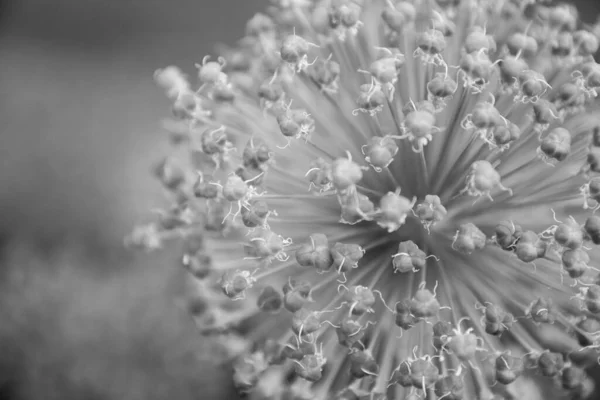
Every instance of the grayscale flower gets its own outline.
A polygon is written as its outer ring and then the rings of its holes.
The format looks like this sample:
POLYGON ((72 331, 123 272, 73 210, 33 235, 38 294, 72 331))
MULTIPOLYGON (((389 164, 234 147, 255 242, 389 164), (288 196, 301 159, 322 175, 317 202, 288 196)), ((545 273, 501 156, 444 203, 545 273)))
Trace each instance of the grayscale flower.
POLYGON ((600 345, 600 294, 597 245, 600 241, 600 177, 600 119, 593 114, 600 85, 600 66, 592 59, 599 45, 598 28, 580 24, 576 10, 566 5, 549 6, 533 0, 276 0, 265 14, 258 14, 247 23, 247 35, 236 46, 199 62, 197 79, 191 80, 173 65, 155 72, 155 79, 173 102, 173 118, 168 121, 173 150, 155 171, 174 201, 158 220, 138 228, 128 242, 155 249, 178 238, 184 242, 182 262, 193 278, 192 312, 203 335, 221 336, 234 362, 234 384, 253 399, 443 399, 542 398, 542 388, 531 376, 540 376, 560 392, 583 398, 593 390, 584 369, 600 345), (244 334, 243 346, 234 334, 244 334))

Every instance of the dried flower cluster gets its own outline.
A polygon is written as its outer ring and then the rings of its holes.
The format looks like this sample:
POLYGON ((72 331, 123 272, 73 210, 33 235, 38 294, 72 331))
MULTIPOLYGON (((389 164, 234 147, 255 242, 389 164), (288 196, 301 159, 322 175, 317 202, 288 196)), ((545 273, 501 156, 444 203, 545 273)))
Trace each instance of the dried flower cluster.
POLYGON ((228 352, 235 356, 233 380, 252 399, 446 399, 539 398, 530 376, 541 376, 572 397, 585 397, 592 391, 581 360, 595 359, 600 343, 600 284, 597 246, 600 242, 600 174, 600 118, 594 115, 596 98, 600 90, 600 65, 594 61, 600 34, 599 26, 582 26, 573 7, 526 0, 276 0, 266 14, 258 14, 247 23, 247 34, 235 48, 224 49, 219 57, 204 57, 193 83, 176 66, 157 70, 154 77, 172 101, 173 118, 167 122, 173 150, 154 171, 174 202, 156 221, 138 226, 127 241, 151 250, 173 240, 183 241, 182 262, 193 278, 194 288, 190 309, 203 334, 221 338, 228 352), (546 343, 549 333, 575 337, 579 343, 561 351, 546 343))

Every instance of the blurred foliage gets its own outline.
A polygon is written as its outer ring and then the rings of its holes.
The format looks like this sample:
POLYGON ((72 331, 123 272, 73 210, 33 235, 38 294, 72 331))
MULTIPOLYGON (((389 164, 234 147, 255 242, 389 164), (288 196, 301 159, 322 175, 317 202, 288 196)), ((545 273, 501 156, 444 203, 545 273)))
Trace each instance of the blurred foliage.
POLYGON ((0 341, 4 350, 0 359, 0 393, 4 399, 167 399, 215 399, 227 396, 228 386, 215 384, 227 371, 214 366, 207 371, 204 355, 210 343, 201 339, 195 332, 189 317, 175 299, 182 290, 182 277, 166 266, 174 260, 147 260, 146 265, 130 266, 130 273, 89 274, 94 261, 87 261, 87 266, 75 255, 37 259, 26 251, 19 251, 8 261, 12 269, 2 277, 5 286, 0 295, 0 341))
POLYGON ((139 215, 156 205, 160 193, 148 172, 150 165, 165 151, 159 118, 168 113, 168 102, 154 85, 152 75, 155 69, 172 63, 181 65, 187 72, 194 73, 194 63, 211 53, 218 42, 232 43, 243 34, 245 20, 260 6, 251 1, 240 3, 234 0, 216 2, 175 0, 112 0, 108 1, 90 0, 17 0, 2 3, 0 33, 0 91, 11 95, 0 97, 1 139, 2 137, 0 180, 3 189, 0 198, 0 236, 6 238, 23 237, 40 241, 46 248, 70 237, 114 249, 139 215))

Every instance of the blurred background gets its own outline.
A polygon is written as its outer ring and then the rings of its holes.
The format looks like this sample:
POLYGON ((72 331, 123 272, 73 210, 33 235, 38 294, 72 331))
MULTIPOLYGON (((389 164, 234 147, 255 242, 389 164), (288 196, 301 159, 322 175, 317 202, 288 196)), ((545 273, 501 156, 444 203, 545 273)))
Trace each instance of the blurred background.
POLYGON ((154 69, 175 63, 188 72, 220 42, 233 44, 244 33, 245 21, 264 6, 266 1, 138 0, 8 0, 0 3, 0 283, 0 399, 182 399, 215 399, 232 397, 228 378, 220 385, 217 377, 229 375, 225 368, 206 367, 202 358, 206 345, 196 334, 189 318, 176 303, 182 291, 180 270, 170 254, 141 255, 128 253, 123 247, 123 237, 162 200, 160 187, 149 173, 151 165, 166 151, 166 137, 160 126, 160 119, 168 114, 169 104, 162 91, 156 88, 152 79, 154 69))
MULTIPOLYGON (((209 399, 232 398, 226 367, 206 366, 201 357, 207 345, 196 335, 190 320, 177 306, 183 279, 171 254, 135 255, 123 250, 122 237, 160 201, 161 193, 148 170, 165 150, 166 142, 159 120, 168 113, 168 102, 152 82, 153 70, 173 63, 192 73, 194 64, 213 51, 215 43, 232 43, 243 34, 246 20, 266 6, 267 0, 0 0, 0 399, 120 399, 209 399)), ((600 9, 598 0, 578 0, 583 18, 592 21, 600 9)))

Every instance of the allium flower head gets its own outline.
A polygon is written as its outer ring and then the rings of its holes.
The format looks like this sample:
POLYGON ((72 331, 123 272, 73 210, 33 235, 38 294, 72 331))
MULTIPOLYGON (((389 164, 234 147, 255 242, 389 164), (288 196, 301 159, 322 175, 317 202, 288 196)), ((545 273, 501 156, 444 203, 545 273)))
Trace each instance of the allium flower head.
POLYGON ((173 150, 154 171, 174 201, 158 220, 138 228, 128 241, 154 249, 175 238, 183 241, 182 263, 193 276, 192 312, 202 333, 232 341, 236 332, 245 336, 244 351, 239 355, 240 341, 225 344, 235 358, 233 381, 253 399, 445 399, 540 398, 530 377, 538 374, 565 393, 583 398, 590 390, 582 361, 593 359, 600 344, 600 281, 597 277, 600 237, 600 177, 600 123, 594 103, 600 89, 600 66, 592 59, 599 46, 598 28, 582 26, 573 7, 515 0, 276 0, 266 14, 257 14, 247 23, 247 35, 235 46, 197 63, 197 77, 191 79, 173 66, 156 71, 155 78, 173 103, 173 118, 167 122, 173 150))

